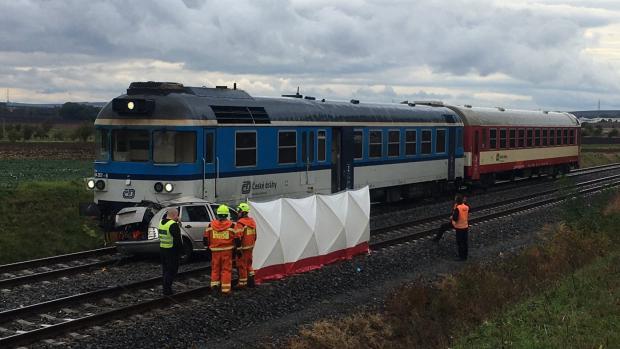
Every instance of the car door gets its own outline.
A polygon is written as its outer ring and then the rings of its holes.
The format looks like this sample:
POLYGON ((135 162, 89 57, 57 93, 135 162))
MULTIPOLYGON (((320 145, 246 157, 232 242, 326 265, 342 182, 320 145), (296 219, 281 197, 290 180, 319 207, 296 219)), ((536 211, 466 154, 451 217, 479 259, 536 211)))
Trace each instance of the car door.
POLYGON ((180 220, 182 228, 190 238, 195 248, 202 248, 203 234, 208 224, 211 220, 210 216, 205 205, 197 204, 195 205, 186 205, 182 207, 180 220))

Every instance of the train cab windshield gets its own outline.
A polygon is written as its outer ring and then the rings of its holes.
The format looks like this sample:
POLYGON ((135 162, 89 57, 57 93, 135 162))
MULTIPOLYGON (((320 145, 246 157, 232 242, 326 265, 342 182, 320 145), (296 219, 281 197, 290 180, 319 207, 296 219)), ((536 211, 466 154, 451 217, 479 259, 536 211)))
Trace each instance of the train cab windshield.
POLYGON ((147 162, 151 161, 156 164, 196 163, 197 155, 197 141, 196 132, 192 131, 148 130, 124 129, 113 129, 113 130, 101 128, 96 131, 96 159, 99 161, 105 161, 110 160, 120 162, 147 162))

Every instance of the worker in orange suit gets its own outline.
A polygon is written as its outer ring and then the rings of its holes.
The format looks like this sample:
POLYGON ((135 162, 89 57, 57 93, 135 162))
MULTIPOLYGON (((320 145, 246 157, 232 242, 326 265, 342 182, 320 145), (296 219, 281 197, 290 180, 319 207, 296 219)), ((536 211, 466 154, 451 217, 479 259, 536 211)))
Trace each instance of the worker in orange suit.
POLYGON ((463 261, 467 260, 468 254, 468 230, 469 226, 468 222, 469 206, 465 202, 464 197, 460 194, 458 194, 455 199, 455 203, 452 214, 451 222, 456 232, 456 240, 458 248, 458 260, 463 261))
POLYGON ((241 242, 241 246, 239 247, 240 255, 238 253, 237 265, 239 276, 239 281, 238 285, 241 289, 246 286, 254 287, 254 271, 252 267, 252 262, 253 250, 256 239, 256 223, 254 219, 248 216, 250 208, 247 203, 240 203, 238 207, 238 211, 239 217, 235 229, 237 236, 241 242))
POLYGON ((206 247, 211 250, 211 287, 214 294, 218 294, 220 289, 222 294, 229 294, 231 291, 232 267, 232 261, 233 251, 235 247, 235 236, 236 232, 233 228, 233 222, 228 219, 229 215, 229 208, 225 205, 220 205, 217 209, 217 219, 209 224, 205 231, 203 241, 206 247))

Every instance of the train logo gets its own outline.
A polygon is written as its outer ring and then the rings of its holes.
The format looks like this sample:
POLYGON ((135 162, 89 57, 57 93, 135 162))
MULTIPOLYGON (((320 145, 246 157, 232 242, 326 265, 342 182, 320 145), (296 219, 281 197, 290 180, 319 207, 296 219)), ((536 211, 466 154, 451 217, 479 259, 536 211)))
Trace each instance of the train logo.
POLYGON ((248 194, 250 193, 252 184, 251 181, 245 181, 242 183, 241 192, 243 194, 248 194))
POLYGON ((122 197, 125 199, 133 199, 135 196, 135 189, 125 189, 122 194, 122 197))

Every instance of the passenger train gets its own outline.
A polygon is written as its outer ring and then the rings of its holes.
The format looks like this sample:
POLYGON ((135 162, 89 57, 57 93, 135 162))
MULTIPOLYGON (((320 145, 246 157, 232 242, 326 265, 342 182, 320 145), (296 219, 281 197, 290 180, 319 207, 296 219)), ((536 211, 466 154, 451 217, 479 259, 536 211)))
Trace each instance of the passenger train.
POLYGON ((369 186, 373 200, 393 201, 459 187, 463 183, 480 182, 491 185, 496 178, 546 173, 556 174, 579 165, 579 123, 573 115, 559 112, 506 110, 502 108, 477 108, 469 106, 451 106, 438 102, 387 104, 363 103, 357 100, 338 102, 296 94, 275 98, 254 97, 235 87, 187 87, 177 83, 157 82, 133 82, 125 94, 115 98, 102 109, 95 122, 97 146, 94 177, 87 180, 102 219, 110 221, 118 210, 145 200, 157 203, 189 195, 214 202, 235 204, 248 199, 265 200, 280 197, 299 197, 314 193, 329 193, 369 186))

